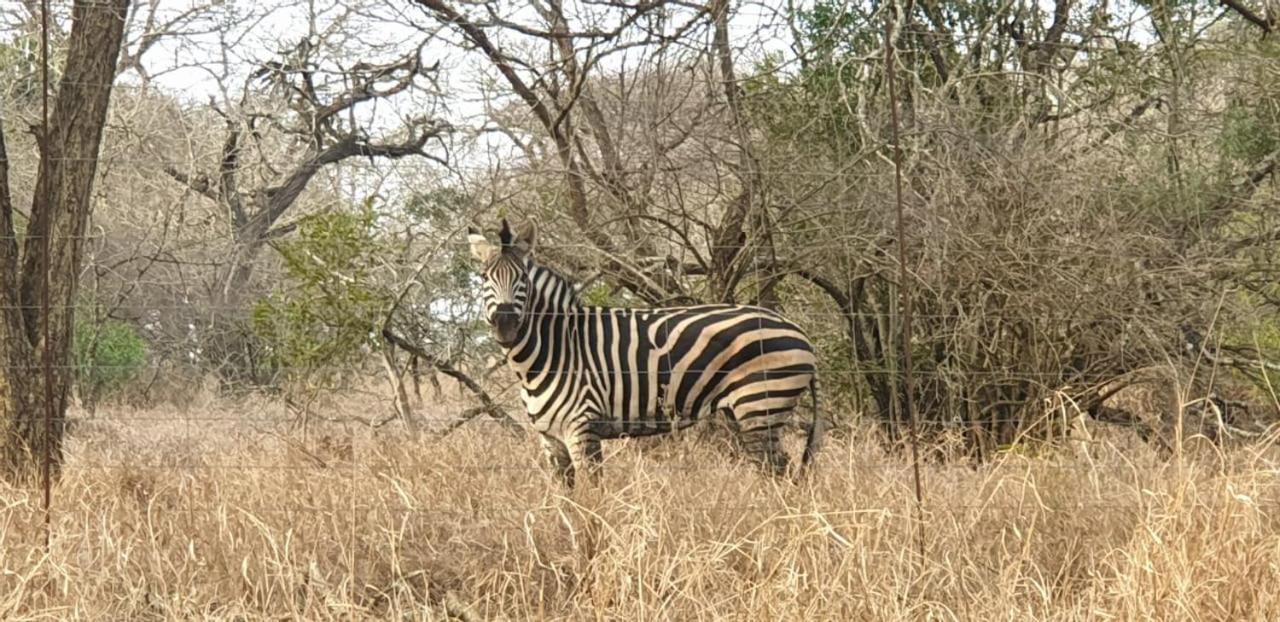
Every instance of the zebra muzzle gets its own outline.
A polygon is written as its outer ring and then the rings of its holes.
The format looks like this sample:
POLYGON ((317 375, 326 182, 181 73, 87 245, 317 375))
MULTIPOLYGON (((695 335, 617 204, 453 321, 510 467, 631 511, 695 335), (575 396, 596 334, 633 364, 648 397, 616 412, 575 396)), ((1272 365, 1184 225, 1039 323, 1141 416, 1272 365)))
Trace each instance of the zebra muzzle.
POLYGON ((517 339, 521 317, 514 304, 499 304, 494 315, 492 322, 498 342, 503 345, 513 345, 517 339))

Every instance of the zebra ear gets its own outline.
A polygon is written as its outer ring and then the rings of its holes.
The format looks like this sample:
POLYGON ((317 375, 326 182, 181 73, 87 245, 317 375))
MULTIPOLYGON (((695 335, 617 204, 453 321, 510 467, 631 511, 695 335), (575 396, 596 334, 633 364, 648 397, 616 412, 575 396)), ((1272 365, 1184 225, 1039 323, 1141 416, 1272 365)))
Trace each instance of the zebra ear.
POLYGON ((499 231, 499 241, 502 248, 507 248, 513 245, 513 235, 509 224, 506 218, 501 219, 501 227, 499 231))
POLYGON ((524 223, 519 229, 513 244, 515 248, 525 255, 532 255, 536 245, 536 224, 532 219, 524 223))
POLYGON ((486 262, 497 252, 497 248, 484 237, 479 231, 472 227, 468 227, 468 239, 473 257, 482 262, 486 262))

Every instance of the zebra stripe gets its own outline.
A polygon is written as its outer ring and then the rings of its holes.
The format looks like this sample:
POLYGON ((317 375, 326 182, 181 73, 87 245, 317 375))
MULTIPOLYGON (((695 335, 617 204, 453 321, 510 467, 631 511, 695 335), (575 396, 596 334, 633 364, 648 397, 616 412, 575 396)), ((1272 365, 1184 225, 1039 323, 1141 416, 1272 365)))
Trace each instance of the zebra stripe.
POLYGON ((549 462, 572 485, 574 465, 591 466, 600 457, 600 439, 654 435, 684 428, 711 412, 726 412, 738 428, 743 445, 777 474, 785 471, 789 460, 780 447, 779 435, 807 389, 815 397, 814 416, 801 465, 810 462, 823 434, 816 411, 816 355, 804 331, 773 311, 753 306, 711 305, 647 309, 581 306, 571 281, 532 260, 533 227, 513 235, 504 220, 499 248, 477 233, 471 235, 472 251, 484 262, 482 294, 486 318, 521 383, 521 395, 533 428, 540 433, 549 462))

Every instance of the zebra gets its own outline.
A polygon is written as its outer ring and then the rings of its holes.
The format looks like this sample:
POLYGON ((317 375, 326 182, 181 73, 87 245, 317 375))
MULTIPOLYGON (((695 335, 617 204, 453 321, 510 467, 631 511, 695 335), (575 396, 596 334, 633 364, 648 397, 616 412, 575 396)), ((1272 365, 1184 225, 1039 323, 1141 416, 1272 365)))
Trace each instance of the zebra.
POLYGON ((802 329, 772 311, 759 307, 723 304, 641 309, 583 306, 573 283, 561 274, 534 261, 536 225, 529 220, 515 233, 503 218, 497 246, 472 226, 467 233, 472 254, 481 263, 483 313, 495 339, 521 382, 521 396, 532 428, 539 434, 545 459, 565 484, 572 489, 576 467, 594 476, 602 457, 601 440, 662 434, 685 428, 706 412, 722 412, 737 431, 740 445, 776 476, 787 472, 789 460, 780 443, 780 432, 808 389, 814 410, 797 475, 816 456, 824 431, 817 404, 815 351, 802 329))

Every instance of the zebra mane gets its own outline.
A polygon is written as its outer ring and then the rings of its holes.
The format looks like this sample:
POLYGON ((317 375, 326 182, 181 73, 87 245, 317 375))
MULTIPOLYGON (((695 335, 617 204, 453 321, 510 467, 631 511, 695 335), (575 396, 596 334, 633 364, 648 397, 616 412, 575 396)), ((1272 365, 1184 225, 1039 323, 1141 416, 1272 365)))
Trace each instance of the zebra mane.
POLYGON ((535 285, 534 290, 535 306, 567 311, 581 306, 578 294, 578 286, 573 280, 556 270, 542 264, 531 261, 530 271, 533 282, 537 284, 542 281, 541 285, 535 285))

